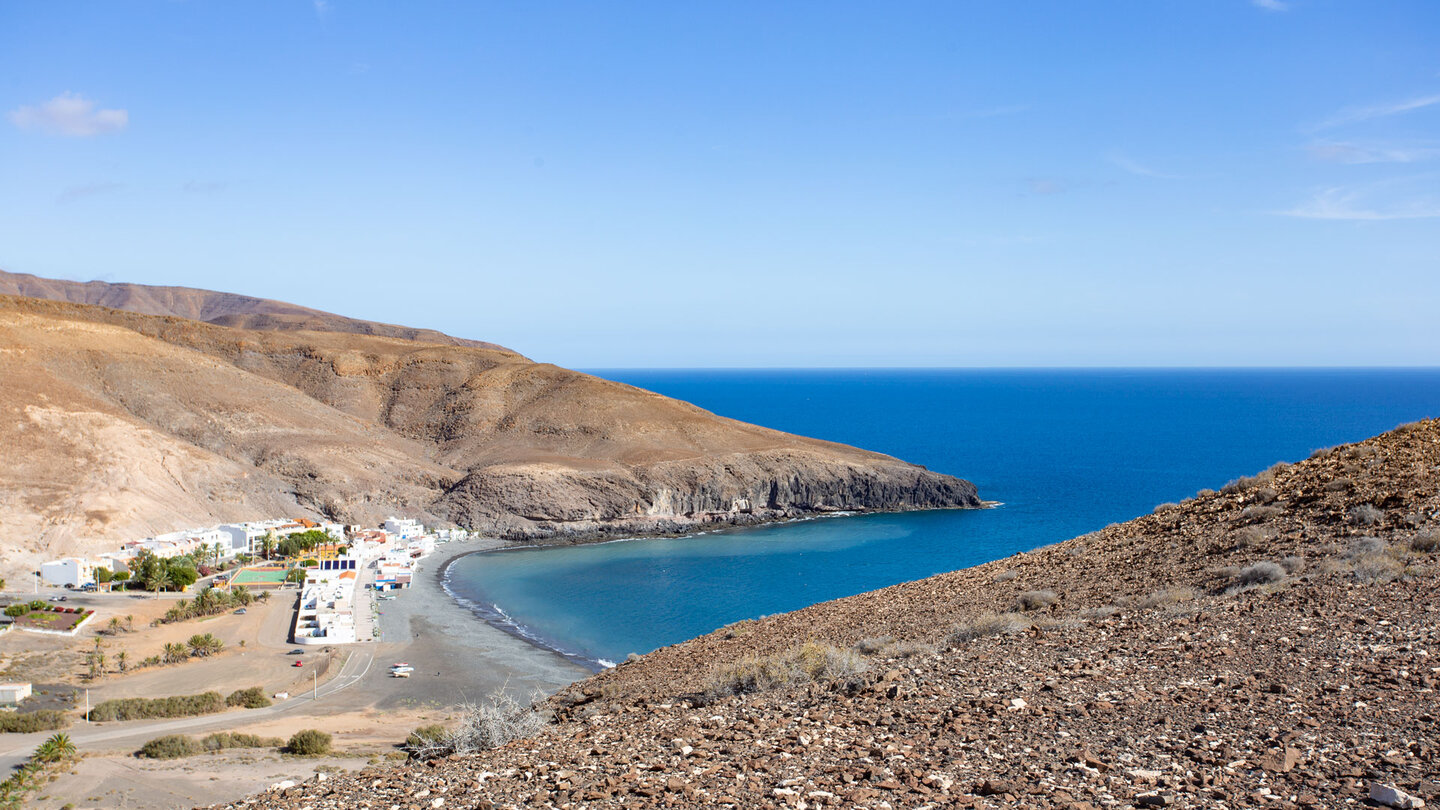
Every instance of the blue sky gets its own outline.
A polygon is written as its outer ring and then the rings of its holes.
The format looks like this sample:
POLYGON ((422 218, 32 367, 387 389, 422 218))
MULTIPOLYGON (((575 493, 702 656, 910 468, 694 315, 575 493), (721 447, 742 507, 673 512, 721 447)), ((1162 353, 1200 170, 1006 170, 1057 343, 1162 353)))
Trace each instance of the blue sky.
POLYGON ((184 285, 236 291, 503 343, 538 359, 575 367, 688 366, 1440 365, 1440 3, 1324 0, 1166 2, 658 3, 192 2, 3 3, 0 24, 0 268, 46 276, 184 285))

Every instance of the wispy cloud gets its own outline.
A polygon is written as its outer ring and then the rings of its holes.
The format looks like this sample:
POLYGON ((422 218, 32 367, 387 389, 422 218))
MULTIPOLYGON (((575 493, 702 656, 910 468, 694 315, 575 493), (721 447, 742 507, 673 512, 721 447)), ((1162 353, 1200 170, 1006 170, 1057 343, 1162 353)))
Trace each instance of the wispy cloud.
POLYGON ((1138 162, 1119 152, 1111 152, 1106 157, 1107 161, 1131 174, 1148 178, 1174 180, 1184 178, 1182 176, 1159 171, 1138 162))
POLYGON ((1251 0, 1252 4, 1257 7, 1266 11, 1273 12, 1283 12, 1289 10, 1289 3, 1279 0, 1251 0))
POLYGON ((1350 164, 1395 163, 1411 163, 1424 161, 1440 157, 1440 145, 1430 144, 1372 144, 1351 142, 1323 141, 1307 145, 1306 150, 1312 158, 1327 162, 1350 164))
POLYGON ((115 192, 124 188, 124 184, 113 182, 96 182, 66 188, 57 196, 56 203, 65 204, 90 197, 115 192))
POLYGON ((1428 191, 1437 177, 1433 173, 1360 186, 1324 188, 1318 191, 1308 200, 1289 210, 1274 212, 1280 215, 1299 218, 1325 220, 1376 221, 1440 218, 1440 196, 1428 191), (1428 189, 1416 193, 1418 188, 1428 189))
POLYGON ((1440 93, 1401 101, 1367 106, 1351 107, 1343 109, 1313 127, 1314 130, 1326 129, 1348 124, 1401 114, 1440 104, 1440 93))
POLYGON ((126 128, 129 120, 128 111, 123 109, 97 109, 95 103, 77 94, 67 92, 41 104, 33 106, 22 106, 10 112, 8 117, 13 124, 23 130, 35 130, 64 136, 85 137, 118 132, 126 128))
POLYGON ((327 0, 312 0, 314 9, 317 16, 324 17, 332 8, 332 4, 327 0))

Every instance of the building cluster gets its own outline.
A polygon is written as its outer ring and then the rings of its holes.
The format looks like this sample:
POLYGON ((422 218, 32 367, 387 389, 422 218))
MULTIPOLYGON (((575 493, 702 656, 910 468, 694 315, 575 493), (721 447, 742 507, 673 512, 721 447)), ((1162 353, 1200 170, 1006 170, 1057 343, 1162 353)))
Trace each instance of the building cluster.
POLYGON ((293 640, 298 644, 334 644, 371 640, 376 636, 372 621, 370 591, 384 591, 407 587, 411 584, 418 561, 435 550, 437 543, 464 540, 469 536, 465 530, 428 530, 416 520, 389 518, 381 528, 350 532, 343 549, 322 549, 316 556, 314 565, 307 567, 297 611, 293 640))
POLYGON ((125 542, 117 550, 100 553, 93 558, 67 557, 42 563, 38 573, 45 584, 79 589, 96 582, 96 570, 103 568, 113 573, 129 572, 132 561, 145 552, 166 559, 187 555, 200 564, 220 565, 243 555, 259 557, 268 543, 276 544, 293 534, 318 530, 331 537, 336 544, 347 544, 352 555, 363 554, 368 562, 383 557, 393 557, 394 561, 385 563, 387 575, 379 580, 397 586, 408 582, 401 560, 415 547, 433 549, 435 542, 463 539, 468 533, 459 529, 428 532, 416 519, 388 518, 382 528, 375 529, 302 519, 274 519, 224 524, 206 528, 183 530, 125 542), (405 551, 400 554, 388 554, 403 544, 405 551))

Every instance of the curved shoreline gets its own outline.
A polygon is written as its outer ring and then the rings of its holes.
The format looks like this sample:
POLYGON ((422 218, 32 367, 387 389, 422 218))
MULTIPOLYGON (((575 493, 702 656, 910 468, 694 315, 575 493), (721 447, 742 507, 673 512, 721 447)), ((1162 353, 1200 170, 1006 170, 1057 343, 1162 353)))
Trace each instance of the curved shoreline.
MULTIPOLYGON (((551 543, 544 539, 514 540, 486 537, 464 542, 468 545, 479 543, 481 547, 464 549, 443 559, 434 571, 435 583, 455 605, 489 626, 541 650, 558 656, 589 671, 597 673, 617 664, 602 658, 592 658, 565 648, 509 616, 499 604, 492 602, 488 608, 484 599, 478 601, 459 594, 449 581, 450 568, 457 560, 474 555, 512 551, 570 547, 668 539, 672 540, 776 527, 821 520, 887 514, 903 514, 921 511, 949 511, 949 509, 907 509, 901 510, 846 511, 822 512, 801 516, 763 520, 748 524, 728 523, 697 524, 692 531, 616 536, 594 535, 556 538, 551 543)), ((1005 505, 999 501, 983 501, 979 507, 952 507, 957 510, 994 509, 1005 505)))
POLYGON ((449 574, 451 565, 460 559, 474 555, 501 552, 509 549, 502 547, 469 550, 453 556, 438 567, 435 574, 436 584, 457 606, 471 614, 489 626, 527 643, 534 647, 559 656, 571 663, 582 667, 595 674, 615 664, 602 659, 593 659, 566 649, 547 640, 511 618, 495 603, 488 610, 484 604, 457 593, 450 583, 449 574))

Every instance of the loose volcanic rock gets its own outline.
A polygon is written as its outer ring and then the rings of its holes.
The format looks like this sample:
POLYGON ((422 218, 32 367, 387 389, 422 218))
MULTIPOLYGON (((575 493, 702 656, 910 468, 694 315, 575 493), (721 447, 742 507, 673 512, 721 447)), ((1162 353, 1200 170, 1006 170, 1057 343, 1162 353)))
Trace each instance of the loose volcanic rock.
POLYGON ((1440 661, 1440 553, 1431 542, 1439 513, 1440 423, 1428 421, 1261 474, 1104 531, 988 564, 736 625, 641 657, 564 690, 543 707, 555 719, 534 737, 470 756, 366 770, 285 794, 262 794, 230 807, 356 809, 414 806, 418 790, 447 797, 446 808, 599 807, 934 808, 1333 807, 1372 801, 1414 807, 1437 792, 1440 661), (798 661, 833 644, 826 670, 772 689, 737 695, 715 686, 758 662, 798 661), (1280 581, 1247 585, 1240 572, 1263 561, 1288 561, 1280 581), (1020 593, 1053 590, 1054 605, 1009 615, 1020 593), (1377 506, 1379 520, 1357 524, 1348 516, 1364 502, 1377 506), (1281 509, 1249 533, 1258 499, 1281 509), (859 667, 842 665, 852 644, 866 652, 859 667))

